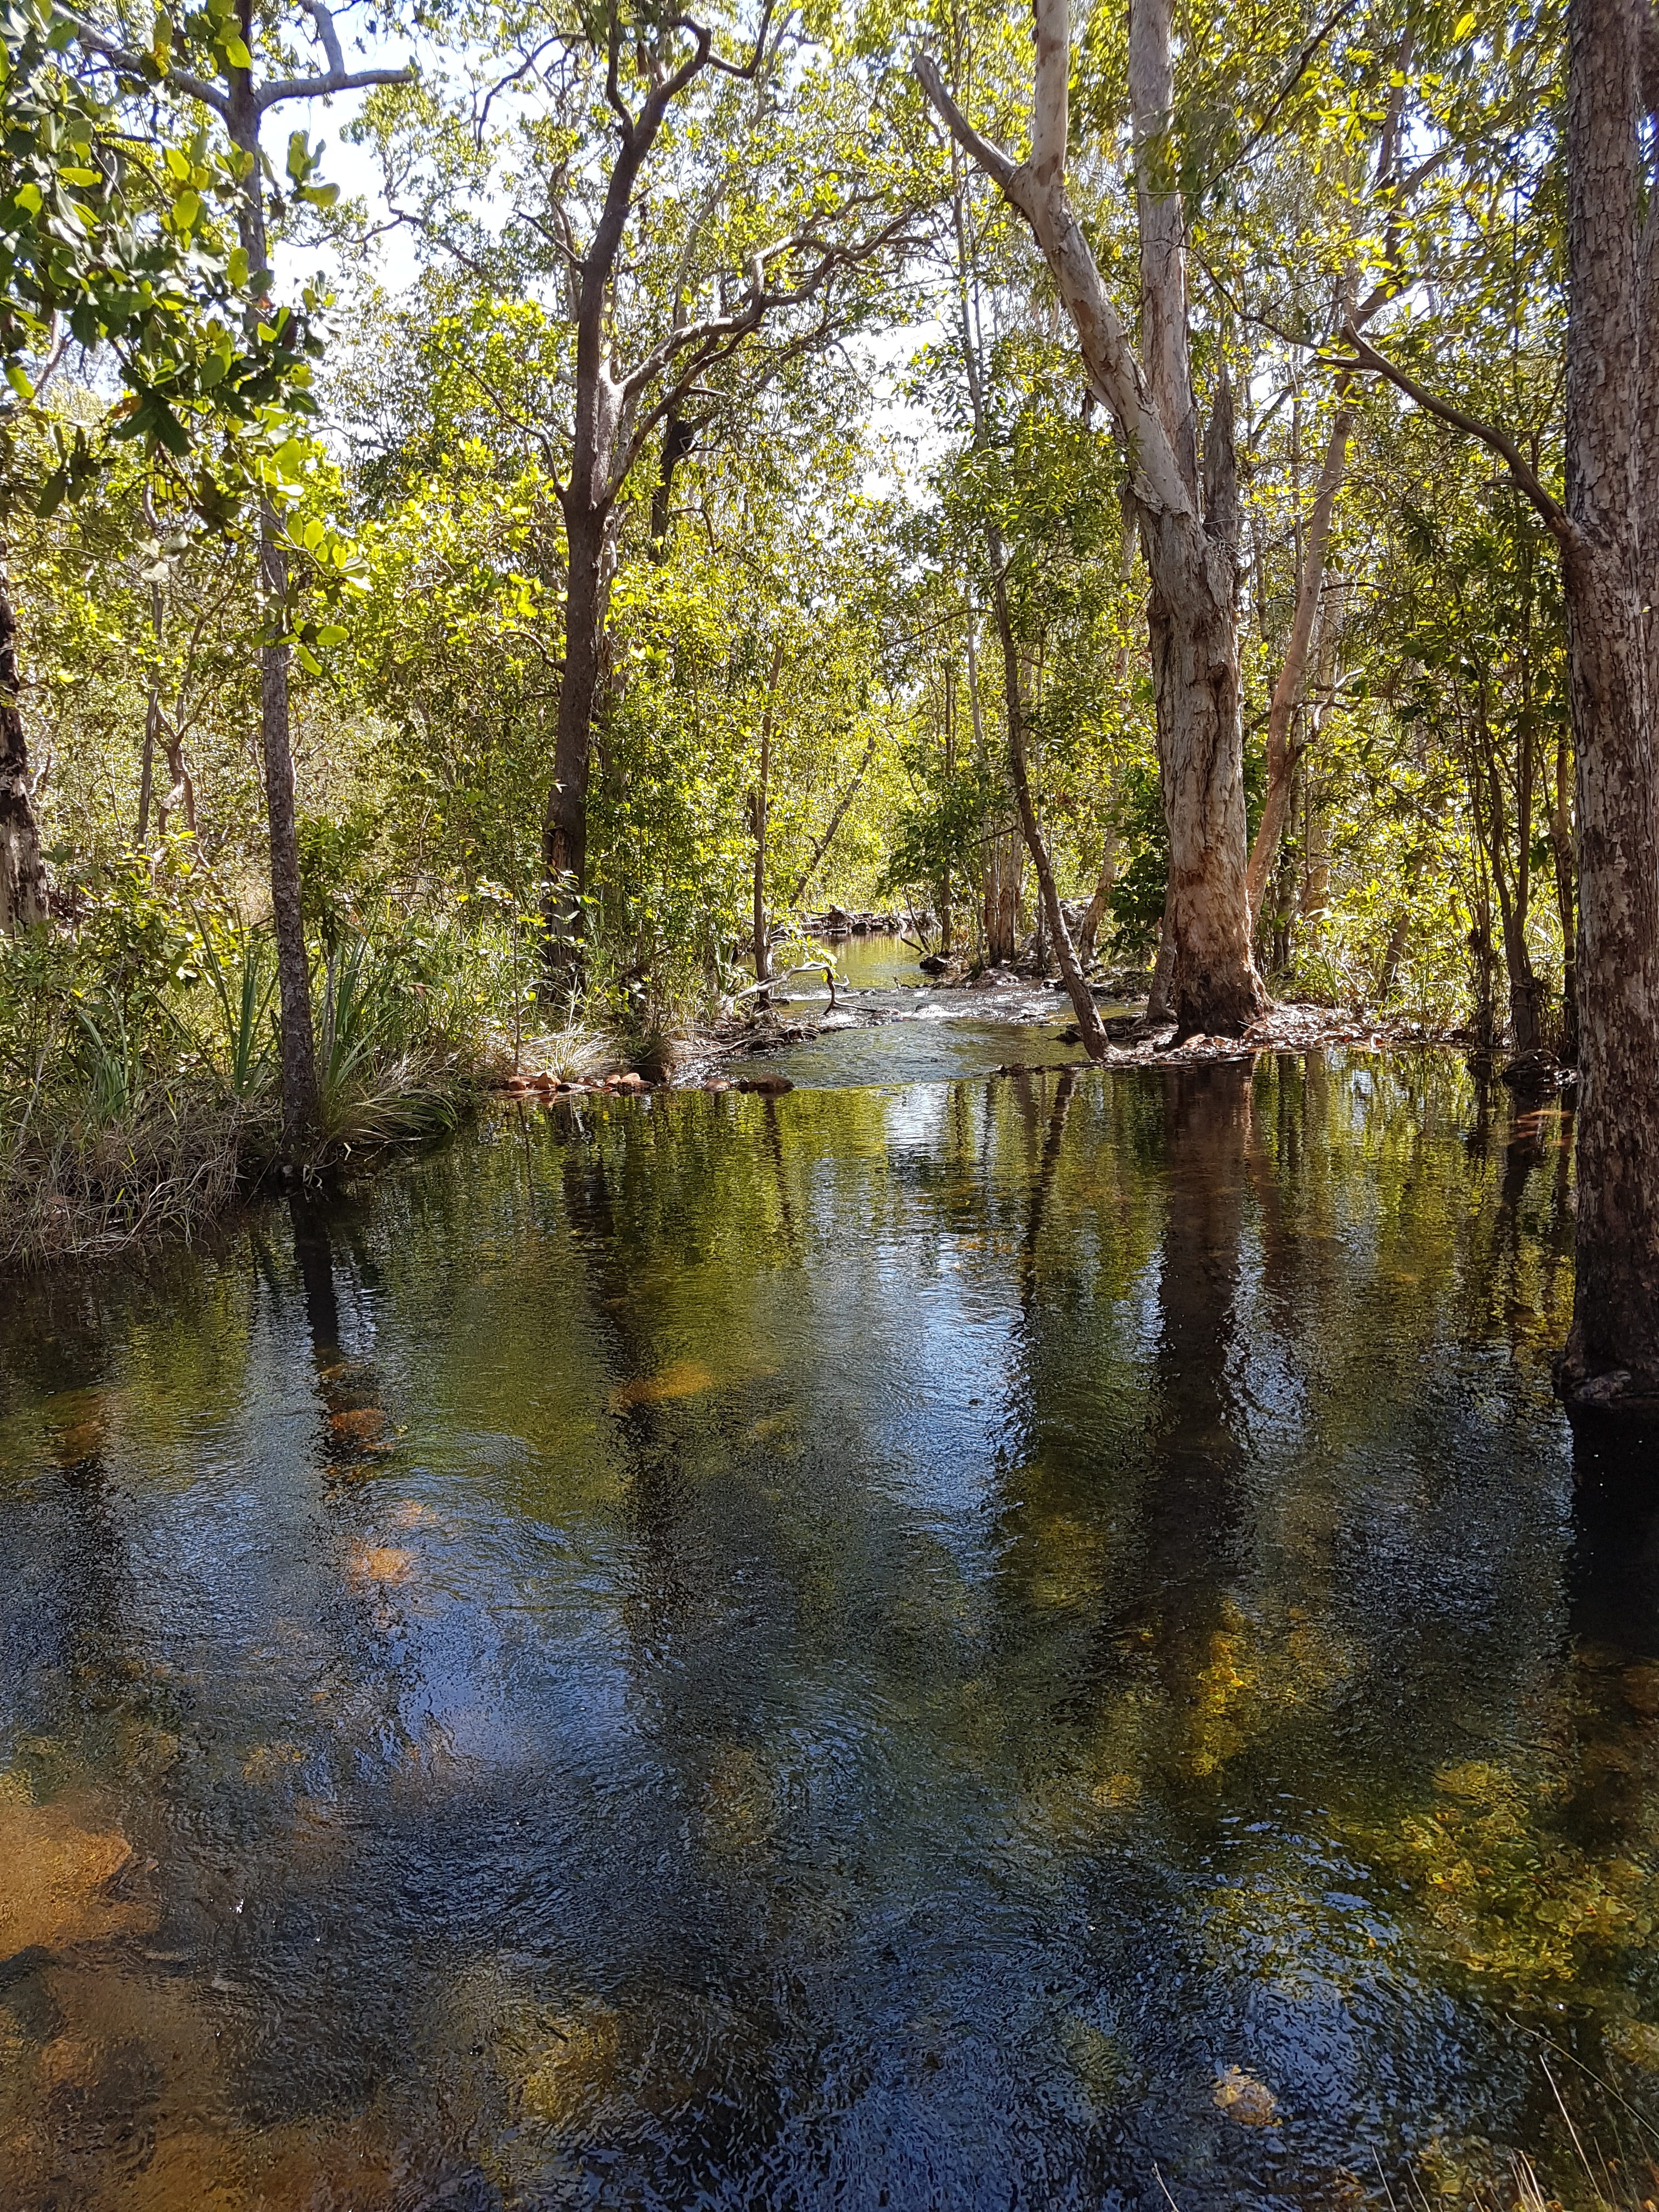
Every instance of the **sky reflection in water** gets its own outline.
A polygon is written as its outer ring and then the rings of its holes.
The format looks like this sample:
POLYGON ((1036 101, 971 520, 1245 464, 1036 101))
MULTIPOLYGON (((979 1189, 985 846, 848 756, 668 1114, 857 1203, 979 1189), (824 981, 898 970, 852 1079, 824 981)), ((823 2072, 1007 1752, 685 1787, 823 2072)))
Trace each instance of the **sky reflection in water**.
POLYGON ((1614 1510, 1575 1533, 1573 1446, 1547 1388, 1570 1299, 1568 1153, 1557 1114, 1519 1124, 1445 1062, 1354 1060, 617 1104, 582 1121, 509 1117, 342 1207, 265 1216, 223 1249, 33 1288, 0 1324, 0 2208, 184 2206, 1143 2206, 1219 2207, 1356 2205, 1504 2173, 1510 2147, 1557 2162, 1564 2138, 1542 2057, 1616 2150, 1594 2068, 1639 2117, 1659 2108, 1659 1992, 1652 1964, 1659 1638, 1644 1550, 1614 1510))

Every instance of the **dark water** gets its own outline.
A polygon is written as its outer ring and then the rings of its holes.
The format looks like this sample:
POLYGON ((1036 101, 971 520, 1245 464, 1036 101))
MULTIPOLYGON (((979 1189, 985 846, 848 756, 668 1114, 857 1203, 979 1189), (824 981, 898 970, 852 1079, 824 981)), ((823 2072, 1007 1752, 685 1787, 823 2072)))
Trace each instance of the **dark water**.
POLYGON ((1446 1061, 1367 1059, 618 1103, 585 1122, 511 1116, 342 1206, 265 1216, 221 1249, 31 1287, 0 1323, 0 2206, 129 2212, 311 2207, 1315 2207, 1500 2202, 1516 2148, 1581 2203, 1557 2088, 1596 2158, 1636 2156, 1659 2109, 1659 1628, 1640 1522, 1575 1506, 1573 1447, 1547 1387, 1570 1298, 1568 1156, 1555 1115, 1516 1127, 1446 1061))

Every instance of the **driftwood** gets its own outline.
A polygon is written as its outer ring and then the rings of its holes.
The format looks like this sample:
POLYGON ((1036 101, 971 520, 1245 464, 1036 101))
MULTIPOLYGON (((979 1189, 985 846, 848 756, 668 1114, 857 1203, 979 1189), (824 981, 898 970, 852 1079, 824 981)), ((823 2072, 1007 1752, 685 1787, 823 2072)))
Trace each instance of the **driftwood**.
POLYGON ((780 975, 763 978, 748 985, 733 995, 733 1004, 758 992, 770 990, 787 983, 798 975, 823 975, 830 989, 830 1011, 836 1011, 836 978, 833 964, 824 961, 792 968, 780 975))

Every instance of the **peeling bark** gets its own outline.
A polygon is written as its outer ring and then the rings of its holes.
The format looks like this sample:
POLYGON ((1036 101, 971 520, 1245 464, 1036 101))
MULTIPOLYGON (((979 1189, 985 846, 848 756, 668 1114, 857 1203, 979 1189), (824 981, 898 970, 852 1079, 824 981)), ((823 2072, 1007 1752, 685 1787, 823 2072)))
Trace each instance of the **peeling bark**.
POLYGON ((1644 218, 1639 59, 1647 0, 1571 0, 1568 15, 1569 337, 1568 341, 1567 531, 1563 544, 1579 832, 1581 1100, 1577 1119, 1577 1267, 1574 1321, 1562 1374, 1570 1405, 1659 1408, 1659 792, 1655 763, 1656 637, 1643 618, 1659 554, 1659 427, 1655 404, 1659 331, 1651 319, 1655 221, 1650 194, 1644 218))
POLYGON ((1149 610, 1163 793, 1170 842, 1171 920, 1176 945, 1175 1000, 1180 1032, 1240 1032, 1266 1004, 1250 951, 1237 613, 1238 551, 1230 398, 1214 428, 1223 458, 1212 498, 1200 507, 1193 387, 1187 353, 1184 223, 1170 129, 1172 97, 1169 0, 1135 0, 1131 10, 1130 68, 1140 216, 1144 365, 1131 345, 1065 192, 1069 40, 1066 0, 1036 0, 1036 60, 1030 161, 1020 165, 973 129, 951 97, 930 55, 918 54, 915 70, 927 95, 959 143, 1030 226, 1074 325, 1092 394, 1108 409, 1131 462, 1133 488, 1151 583, 1149 610))

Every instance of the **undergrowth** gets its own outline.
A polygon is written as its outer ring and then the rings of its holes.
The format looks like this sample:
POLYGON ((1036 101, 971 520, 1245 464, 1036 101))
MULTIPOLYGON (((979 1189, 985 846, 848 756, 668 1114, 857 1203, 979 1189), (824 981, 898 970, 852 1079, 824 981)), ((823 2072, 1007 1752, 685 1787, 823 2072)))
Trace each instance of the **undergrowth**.
MULTIPOLYGON (((155 880, 142 864, 109 871, 70 928, 40 929, 0 947, 0 1258, 16 1269, 67 1256, 103 1257, 157 1230, 191 1231, 261 1180, 281 1154, 276 960, 269 928, 244 920, 204 868, 177 860, 155 880)), ((455 1126, 499 1043, 520 964, 499 918, 431 915, 387 901, 337 926, 313 948, 312 990, 322 1121, 307 1165, 319 1173, 386 1147, 425 1141, 455 1126)))

